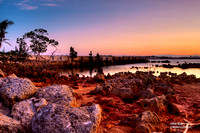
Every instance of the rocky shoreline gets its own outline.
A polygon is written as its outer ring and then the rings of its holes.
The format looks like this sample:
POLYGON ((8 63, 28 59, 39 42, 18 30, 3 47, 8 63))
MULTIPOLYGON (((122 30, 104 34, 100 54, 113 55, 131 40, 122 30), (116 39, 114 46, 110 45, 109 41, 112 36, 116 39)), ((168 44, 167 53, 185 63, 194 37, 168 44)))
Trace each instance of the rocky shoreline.
POLYGON ((10 132, 14 133, 21 132, 76 132, 80 133, 84 132, 97 133, 115 133, 113 132, 128 133, 134 132, 141 133, 159 132, 172 133, 177 133, 186 131, 198 133, 200 129, 200 79, 195 77, 194 75, 188 75, 184 73, 179 75, 167 75, 167 73, 163 73, 159 76, 155 76, 150 72, 143 72, 137 71, 136 73, 122 72, 111 75, 98 74, 93 77, 79 77, 73 76, 69 77, 63 76, 55 78, 46 78, 43 82, 33 78, 20 78, 15 75, 14 74, 0 79, 0 93, 1 97, 0 106, 1 106, 0 113, 0 132, 10 132))

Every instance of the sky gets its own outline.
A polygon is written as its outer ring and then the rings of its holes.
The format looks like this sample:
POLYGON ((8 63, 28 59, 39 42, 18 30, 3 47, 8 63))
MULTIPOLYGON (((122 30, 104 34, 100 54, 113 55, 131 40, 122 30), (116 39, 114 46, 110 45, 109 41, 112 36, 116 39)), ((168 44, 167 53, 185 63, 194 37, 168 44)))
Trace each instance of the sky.
MULTIPOLYGON (((70 46, 74 47, 78 54, 79 55, 88 55, 91 50, 95 56, 97 52, 103 55, 164 55, 168 54, 181 55, 189 55, 200 54, 200 0, 0 0, 0 21, 7 19, 14 21, 14 25, 8 27, 6 37, 12 45, 3 44, 3 46, 0 50, 5 49, 5 51, 13 50, 19 44, 16 44, 16 38, 21 37, 27 32, 40 28, 46 29, 49 33, 48 37, 56 40, 59 42, 57 54, 68 55, 70 46)), ((43 54, 50 54, 54 51, 54 47, 48 47, 48 51, 43 54)))

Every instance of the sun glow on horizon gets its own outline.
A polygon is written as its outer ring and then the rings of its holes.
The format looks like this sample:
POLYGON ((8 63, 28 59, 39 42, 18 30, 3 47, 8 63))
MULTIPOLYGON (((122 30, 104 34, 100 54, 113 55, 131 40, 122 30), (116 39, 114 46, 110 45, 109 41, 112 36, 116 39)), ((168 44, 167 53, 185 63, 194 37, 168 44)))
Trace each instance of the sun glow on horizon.
MULTIPOLYGON (((69 0, 56 1, 55 6, 45 4, 45 0, 40 4, 35 0, 27 4, 33 7, 37 7, 37 9, 27 10, 23 10, 17 6, 23 0, 19 0, 14 4, 9 4, 13 1, 9 0, 1 2, 2 7, 0 11, 4 13, 2 19, 9 19, 15 22, 14 26, 9 27, 7 37, 13 45, 11 47, 4 45, 6 51, 14 49, 16 44, 16 38, 21 37, 24 33, 37 28, 45 28, 49 33, 49 37, 58 41, 60 45, 58 46, 59 52, 56 54, 69 54, 69 46, 73 46, 79 55, 88 55, 89 51, 93 51, 94 54, 98 53, 105 55, 161 55, 166 54, 187 55, 200 54, 200 14, 199 16, 200 8, 200 1, 196 0, 191 1, 183 0, 166 1, 152 0, 151 2, 147 0, 137 1, 128 0, 124 1, 116 0, 115 2, 111 1, 103 1, 97 0, 96 3, 89 0, 82 1, 80 0, 75 1, 69 0)), ((54 50, 54 48, 49 48, 45 54, 51 54, 54 50)))

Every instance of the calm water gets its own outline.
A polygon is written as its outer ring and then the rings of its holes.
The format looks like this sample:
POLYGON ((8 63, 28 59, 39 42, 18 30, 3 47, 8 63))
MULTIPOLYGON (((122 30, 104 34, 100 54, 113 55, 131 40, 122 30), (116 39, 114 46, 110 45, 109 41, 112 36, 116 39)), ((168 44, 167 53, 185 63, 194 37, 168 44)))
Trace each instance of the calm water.
MULTIPOLYGON (((159 72, 171 72, 175 73, 180 74, 184 72, 186 72, 189 76, 189 74, 193 74, 197 76, 199 79, 200 75, 200 68, 180 69, 182 68, 171 68, 155 67, 155 65, 158 65, 167 64, 169 63, 140 63, 138 64, 131 64, 123 65, 107 66, 103 67, 104 74, 106 74, 106 76, 109 72, 111 75, 120 72, 133 72, 133 73, 137 71, 155 71, 155 75, 157 76, 161 73, 159 72), (138 67, 138 69, 134 68, 132 68, 133 66, 136 67, 138 67), (149 68, 144 68, 144 67, 148 67, 149 68)), ((75 74, 79 74, 79 76, 84 76, 82 75, 89 76, 94 76, 96 73, 96 69, 92 70, 84 69, 74 69, 72 70, 65 70, 61 73, 64 75, 68 75, 73 73, 75 74)), ((169 64, 173 65, 176 65, 180 63, 181 64, 186 62, 187 63, 200 63, 200 59, 168 59, 171 63, 169 64)), ((163 61, 167 59, 165 59, 153 59, 149 61, 163 61)))

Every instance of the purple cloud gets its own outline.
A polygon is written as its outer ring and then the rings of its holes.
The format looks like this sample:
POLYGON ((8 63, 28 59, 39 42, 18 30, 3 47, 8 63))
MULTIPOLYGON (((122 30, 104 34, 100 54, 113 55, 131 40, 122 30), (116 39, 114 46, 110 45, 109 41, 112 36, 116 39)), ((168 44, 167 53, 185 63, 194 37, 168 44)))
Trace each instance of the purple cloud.
POLYGON ((57 4, 51 3, 47 3, 45 4, 41 4, 44 6, 49 6, 53 7, 54 6, 59 6, 57 4))
MULTIPOLYGON (((21 2, 16 4, 18 6, 20 6, 20 9, 25 10, 34 10, 39 8, 39 5, 53 7, 59 6, 59 5, 55 3, 59 2, 63 2, 66 0, 21 0, 21 2)), ((2 0, 0 0, 1 3, 2 0)))
POLYGON ((15 5, 21 6, 20 7, 20 9, 25 10, 34 10, 38 8, 37 6, 33 6, 29 4, 31 2, 28 0, 24 0, 19 3, 15 5))
POLYGON ((32 6, 28 4, 24 4, 20 6, 22 7, 19 9, 26 10, 34 10, 38 8, 37 6, 32 6))

